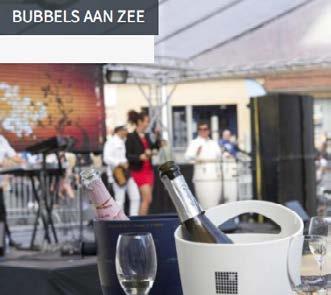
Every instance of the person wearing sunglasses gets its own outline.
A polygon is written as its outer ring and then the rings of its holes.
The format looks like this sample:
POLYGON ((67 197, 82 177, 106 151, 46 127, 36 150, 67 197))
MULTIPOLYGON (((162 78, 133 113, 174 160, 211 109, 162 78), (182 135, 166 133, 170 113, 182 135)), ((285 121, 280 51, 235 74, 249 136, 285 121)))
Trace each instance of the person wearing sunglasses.
POLYGON ((193 162, 194 166, 193 181, 196 195, 204 210, 215 206, 220 203, 222 188, 222 181, 220 165, 221 155, 221 149, 217 142, 210 138, 210 129, 208 123, 204 122, 200 122, 198 125, 198 137, 191 141, 186 151, 185 156, 186 160, 193 162))

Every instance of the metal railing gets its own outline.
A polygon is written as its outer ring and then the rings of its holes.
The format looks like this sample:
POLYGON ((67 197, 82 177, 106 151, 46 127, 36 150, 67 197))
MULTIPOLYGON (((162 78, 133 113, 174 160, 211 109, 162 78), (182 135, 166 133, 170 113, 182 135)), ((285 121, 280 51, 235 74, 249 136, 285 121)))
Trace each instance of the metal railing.
MULTIPOLYGON (((11 176, 6 178, 4 189, 4 194, 8 221, 12 226, 19 225, 33 225, 35 214, 38 208, 38 204, 34 198, 31 182, 29 178, 24 176, 22 177, 13 177, 11 176)), ((53 218, 56 225, 70 225, 79 223, 80 213, 80 208, 78 192, 76 189, 75 194, 75 198, 72 199, 59 197, 55 202, 53 210, 53 218)))
MULTIPOLYGON (((31 181, 28 177, 15 176, 6 176, 4 183, 4 194, 8 221, 11 226, 33 225, 36 212, 38 209, 38 204, 34 198, 31 181)), ((225 201, 247 200, 253 198, 251 161, 247 160, 236 161, 234 160, 228 161, 224 160, 221 164, 223 173, 223 194, 225 201)), ((79 190, 74 190, 75 194, 75 198, 64 198, 58 197, 54 204, 53 213, 53 219, 56 226, 67 226, 78 225, 80 221, 80 197, 79 190)), ((93 218, 93 213, 87 200, 83 200, 83 213, 85 221, 93 218)))

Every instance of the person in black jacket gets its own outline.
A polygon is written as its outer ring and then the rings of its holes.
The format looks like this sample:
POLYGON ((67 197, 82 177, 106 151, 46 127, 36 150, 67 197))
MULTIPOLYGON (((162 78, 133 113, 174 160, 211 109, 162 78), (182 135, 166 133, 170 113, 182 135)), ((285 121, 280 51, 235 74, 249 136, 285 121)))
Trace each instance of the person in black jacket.
POLYGON ((148 214, 150 205, 152 201, 152 196, 154 181, 154 174, 151 159, 154 150, 159 148, 159 141, 153 142, 148 133, 145 133, 148 127, 150 122, 148 114, 143 112, 139 113, 131 110, 128 114, 128 121, 136 126, 135 131, 129 134, 126 141, 126 156, 129 162, 129 164, 131 175, 137 184, 139 188, 141 196, 141 203, 139 213, 140 215, 144 215, 148 214))

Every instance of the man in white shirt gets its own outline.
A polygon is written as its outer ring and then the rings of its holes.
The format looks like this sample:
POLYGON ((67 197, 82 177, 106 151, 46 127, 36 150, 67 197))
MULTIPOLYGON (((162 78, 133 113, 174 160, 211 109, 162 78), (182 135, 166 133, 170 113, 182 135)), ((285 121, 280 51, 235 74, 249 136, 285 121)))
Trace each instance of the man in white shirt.
POLYGON ((113 171, 116 167, 121 166, 126 169, 128 169, 128 162, 126 156, 125 142, 127 135, 127 129, 123 126, 119 126, 114 129, 114 134, 105 144, 103 154, 104 161, 108 166, 108 174, 109 182, 112 183, 113 188, 116 202, 124 209, 125 197, 125 193, 127 192, 129 197, 130 203, 130 207, 129 212, 130 216, 138 215, 139 211, 140 203, 140 195, 138 187, 133 178, 130 176, 125 186, 120 186, 114 181, 113 176, 113 171))
MULTIPOLYGON (((0 134, 0 169, 5 168, 11 165, 16 164, 21 164, 24 162, 21 158, 10 145, 6 138, 0 134)), ((0 221, 3 221, 5 224, 5 230, 8 237, 10 246, 18 246, 18 244, 13 241, 11 237, 11 234, 7 221, 6 209, 4 199, 4 195, 1 180, 1 175, 0 177, 0 221)))
POLYGON ((220 166, 221 150, 217 142, 209 138, 210 132, 209 127, 207 123, 198 123, 198 134, 197 138, 191 141, 186 151, 185 156, 186 159, 194 163, 193 181, 197 197, 204 210, 219 204, 221 198, 222 188, 222 178, 220 166))

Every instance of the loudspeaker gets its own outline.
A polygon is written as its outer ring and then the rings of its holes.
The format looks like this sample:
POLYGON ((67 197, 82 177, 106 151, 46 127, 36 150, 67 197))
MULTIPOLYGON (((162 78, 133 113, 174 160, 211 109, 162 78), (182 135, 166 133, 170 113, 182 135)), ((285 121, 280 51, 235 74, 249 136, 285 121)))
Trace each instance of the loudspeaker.
POLYGON ((280 93, 273 93, 263 97, 251 98, 250 106, 251 110, 252 133, 254 178, 254 192, 258 199, 281 203, 285 203, 291 200, 298 200, 311 215, 315 214, 316 204, 315 166, 314 161, 315 156, 314 145, 313 108, 313 97, 292 94, 280 93))

